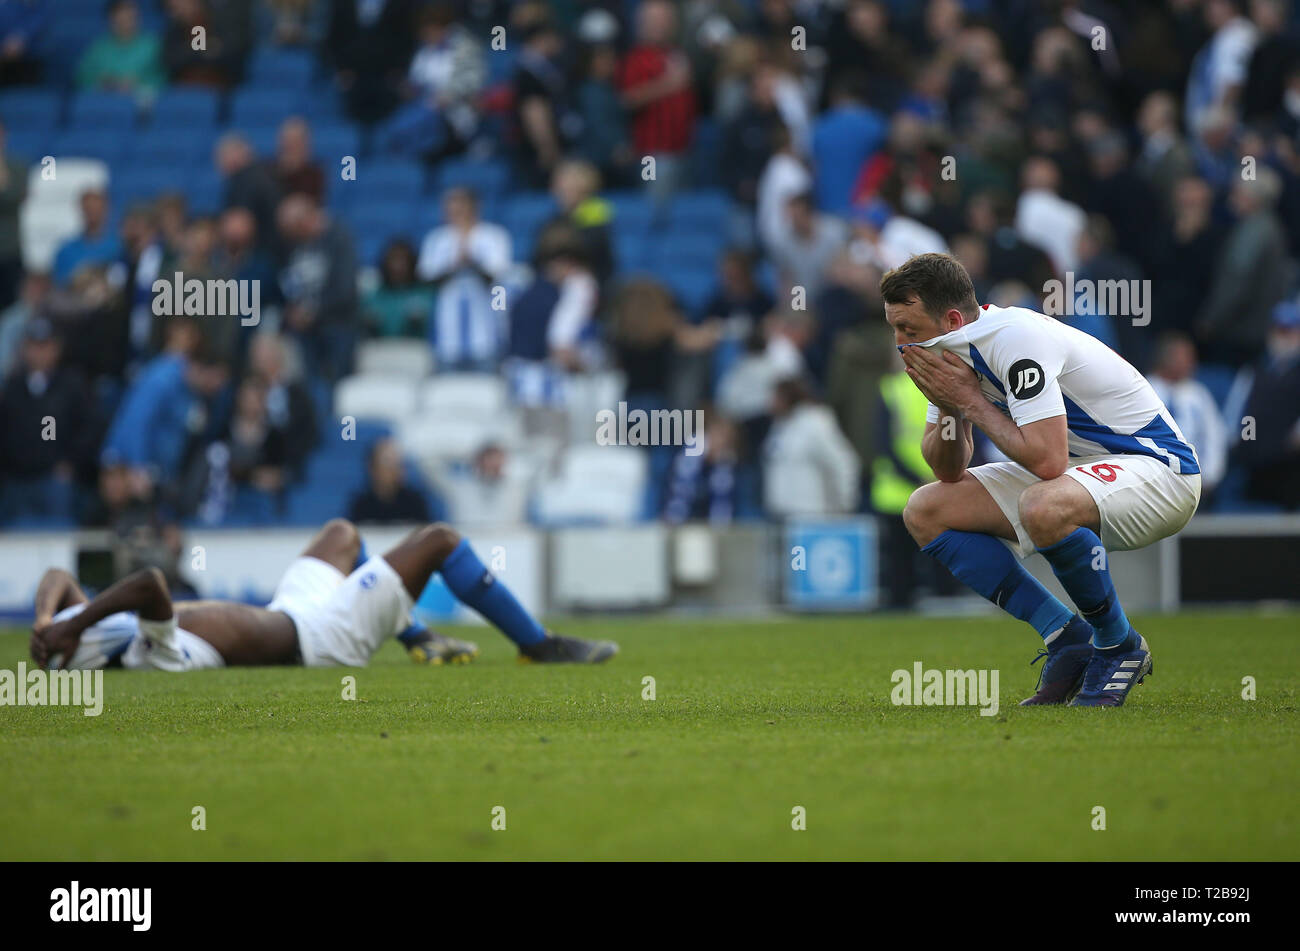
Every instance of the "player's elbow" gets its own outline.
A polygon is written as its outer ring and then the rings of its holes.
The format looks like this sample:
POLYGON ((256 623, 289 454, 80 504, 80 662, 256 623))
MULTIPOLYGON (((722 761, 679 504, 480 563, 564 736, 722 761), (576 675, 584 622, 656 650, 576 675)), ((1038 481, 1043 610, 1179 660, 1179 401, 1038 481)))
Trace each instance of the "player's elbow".
POLYGON ((58 581, 76 580, 69 572, 64 569, 55 567, 50 567, 44 572, 40 581, 39 585, 46 585, 58 581))
POLYGON ((139 572, 136 582, 139 590, 140 615, 152 620, 164 620, 172 615, 172 606, 169 589, 165 574, 156 567, 150 567, 139 572))
POLYGON ((1067 467, 1068 453, 1063 452, 1058 454, 1053 453, 1038 460, 1028 467, 1035 477, 1043 481, 1050 481, 1063 475, 1067 467))

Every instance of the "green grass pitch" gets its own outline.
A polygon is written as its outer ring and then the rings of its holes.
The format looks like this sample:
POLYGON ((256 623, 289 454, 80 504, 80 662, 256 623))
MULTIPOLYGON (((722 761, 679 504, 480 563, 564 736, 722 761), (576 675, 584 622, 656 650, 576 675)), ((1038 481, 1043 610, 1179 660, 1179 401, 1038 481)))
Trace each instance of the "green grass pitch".
MULTIPOLYGON (((1137 619, 1154 652, 1155 673, 1120 710, 1015 707, 1034 687, 1034 637, 1010 620, 874 617, 728 622, 652 618, 584 620, 563 628, 577 635, 615 637, 624 651, 606 667, 521 667, 507 641, 486 628, 468 631, 485 649, 473 666, 418 668, 393 643, 366 669, 231 669, 184 675, 112 671, 105 674, 106 708, 97 719, 67 707, 0 707, 0 859, 452 859, 749 859, 1294 860, 1300 857, 1300 716, 1300 614, 1209 613, 1137 619), (919 661, 927 668, 1000 669, 1000 713, 981 718, 976 707, 906 707, 890 702, 891 673, 919 661), (357 700, 342 700, 341 679, 357 677, 357 700), (206 810, 206 831, 191 830, 193 807, 206 810), (1255 677, 1257 699, 1242 699, 1242 678, 1255 677), (492 830, 493 808, 505 808, 505 831, 492 830), (656 700, 641 699, 646 676, 655 677, 656 700), (806 831, 791 829, 796 806, 806 811, 806 831), (1093 830, 1095 806, 1105 808, 1106 830, 1093 830)), ((12 668, 27 654, 25 632, 0 634, 0 666, 12 668)))

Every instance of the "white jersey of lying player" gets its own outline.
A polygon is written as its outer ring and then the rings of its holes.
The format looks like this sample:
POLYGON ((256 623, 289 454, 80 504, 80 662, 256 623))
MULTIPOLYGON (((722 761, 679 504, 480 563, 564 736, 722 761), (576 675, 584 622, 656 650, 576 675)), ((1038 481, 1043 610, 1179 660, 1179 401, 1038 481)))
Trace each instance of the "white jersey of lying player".
MULTIPOLYGON (((1101 541, 1111 551, 1142 547, 1179 530, 1193 514, 1200 497, 1200 465, 1196 452, 1150 384, 1133 366, 1096 338, 1043 314, 1024 308, 983 305, 977 319, 958 329, 914 345, 956 354, 979 375, 982 393, 1020 426, 1059 416, 1066 416, 1070 464, 1065 471, 1091 493, 1101 513, 1101 541)), ((1035 550, 1018 518, 1018 495, 1038 478, 1015 462, 998 462, 969 470, 993 496, 1016 530, 1022 556, 1035 550)), ((938 423, 938 409, 931 404, 927 420, 938 423)))
MULTIPOLYGON (((52 658, 51 668, 82 669, 100 669, 118 661, 125 669, 156 669, 174 672, 225 666, 224 660, 213 646, 197 635, 178 627, 174 616, 166 621, 152 621, 141 619, 135 612, 120 612, 107 616, 85 630, 70 663, 65 664, 61 657, 52 658)), ((64 608, 53 616, 53 621, 60 621, 85 611, 86 602, 64 608)))

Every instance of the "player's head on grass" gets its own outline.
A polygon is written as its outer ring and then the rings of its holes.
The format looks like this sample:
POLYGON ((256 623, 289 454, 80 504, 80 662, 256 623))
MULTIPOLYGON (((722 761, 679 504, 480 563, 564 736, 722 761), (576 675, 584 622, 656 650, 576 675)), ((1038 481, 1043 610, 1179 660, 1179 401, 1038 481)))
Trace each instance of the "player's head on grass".
POLYGON ((887 321, 894 330, 898 345, 922 342, 959 328, 977 317, 978 306, 972 281, 965 267, 950 254, 927 253, 910 257, 906 262, 886 272, 881 281, 881 291, 887 321))

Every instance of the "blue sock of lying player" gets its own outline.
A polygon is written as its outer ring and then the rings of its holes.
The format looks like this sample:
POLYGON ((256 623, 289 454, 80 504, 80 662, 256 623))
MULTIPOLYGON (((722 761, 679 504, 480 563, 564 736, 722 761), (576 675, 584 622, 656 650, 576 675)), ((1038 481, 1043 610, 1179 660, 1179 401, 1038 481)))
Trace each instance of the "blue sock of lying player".
POLYGON ((1057 543, 1037 550, 1047 559, 1060 582, 1080 610, 1083 616, 1095 629, 1094 646, 1103 650, 1116 649, 1131 651, 1137 649, 1139 640, 1124 612, 1114 588, 1108 568, 1107 555, 1097 535, 1088 528, 1080 527, 1057 543))
POLYGON ((508 589, 483 565, 467 542, 462 539, 445 559, 439 570, 448 588, 457 599, 475 610, 522 648, 536 644, 547 639, 547 633, 540 623, 523 608, 508 589))
POLYGON ((401 632, 397 636, 398 640, 409 649, 409 648, 418 643, 428 634, 429 629, 424 625, 417 621, 414 620, 401 632))
POLYGON ((1006 545, 992 535, 946 530, 921 549, 945 565, 955 576, 981 595, 1013 616, 1030 624, 1047 642, 1050 638, 1049 648, 1088 639, 1079 628, 1070 629, 1070 622, 1075 614, 1032 577, 1006 545))

